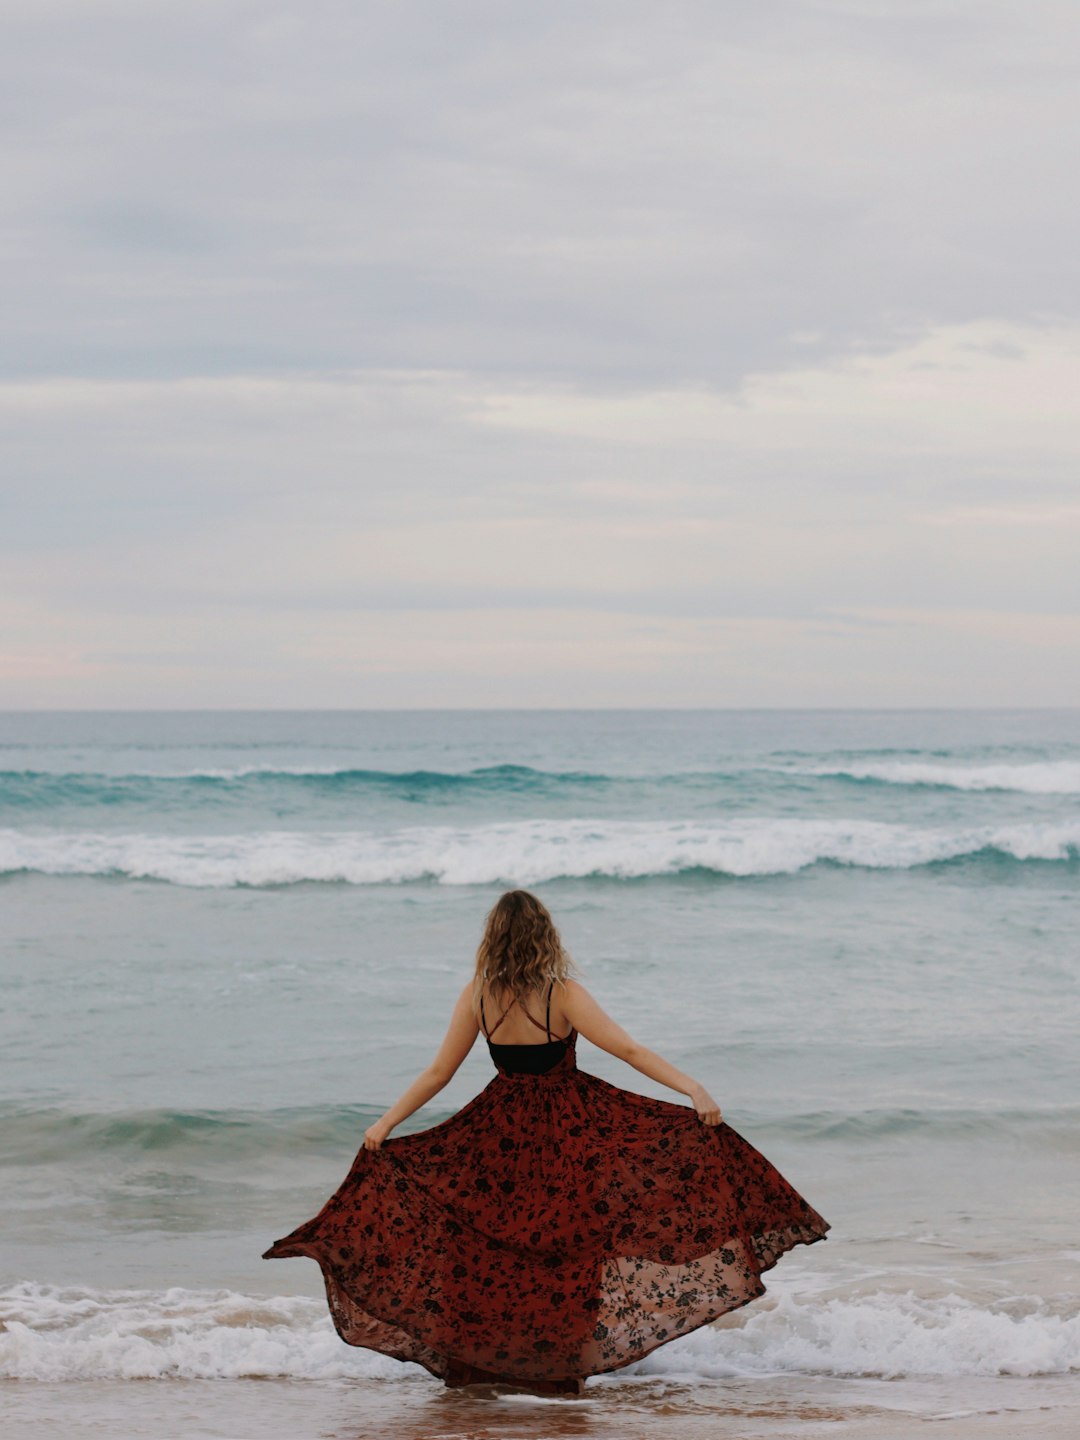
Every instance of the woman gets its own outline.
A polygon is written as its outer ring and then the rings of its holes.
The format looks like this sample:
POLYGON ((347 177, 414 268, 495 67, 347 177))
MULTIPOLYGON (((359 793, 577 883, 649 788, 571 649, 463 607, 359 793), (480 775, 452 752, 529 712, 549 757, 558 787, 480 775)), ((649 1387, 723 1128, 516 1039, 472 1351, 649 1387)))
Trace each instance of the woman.
POLYGON ((322 1268, 332 1319, 343 1340, 422 1365, 449 1385, 505 1381, 549 1393, 576 1393, 586 1376, 618 1368, 763 1293, 760 1275, 792 1246, 822 1240, 829 1226, 763 1156, 724 1123, 718 1106, 701 1084, 631 1039, 569 975, 570 963, 548 911, 533 895, 516 889, 503 895, 488 915, 472 981, 458 998, 445 1039, 432 1064, 367 1132, 347 1177, 317 1216, 272 1245, 263 1258, 310 1255, 322 1268), (446 1086, 482 1028, 498 1073, 485 1089, 449 1120, 426 1130, 390 1140, 394 1128, 446 1086), (575 1045, 579 1033, 652 1079, 690 1098, 693 1108, 627 1092, 576 1068, 575 1045))

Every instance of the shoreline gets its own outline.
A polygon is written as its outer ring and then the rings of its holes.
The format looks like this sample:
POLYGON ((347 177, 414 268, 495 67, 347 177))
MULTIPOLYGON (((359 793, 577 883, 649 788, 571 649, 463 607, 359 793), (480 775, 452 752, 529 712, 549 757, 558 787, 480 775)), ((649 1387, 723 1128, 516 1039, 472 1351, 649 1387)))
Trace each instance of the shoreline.
POLYGON ((410 1440, 533 1440, 540 1426, 545 1437, 587 1436, 606 1440, 715 1440, 719 1433, 737 1434, 740 1440, 817 1440, 843 1426, 844 1440, 904 1440, 917 1425, 950 1440, 1012 1440, 1019 1433, 1041 1440, 1072 1440, 1080 1428, 1080 1402, 1073 1375, 1035 1379, 897 1381, 801 1376, 686 1384, 648 1377, 590 1382, 582 1398, 546 1399, 484 1387, 453 1391, 421 1378, 401 1381, 183 1380, 3 1381, 0 1385, 6 1415, 5 1440, 66 1440, 73 1435, 120 1440, 274 1440, 363 1440, 383 1436, 410 1440))

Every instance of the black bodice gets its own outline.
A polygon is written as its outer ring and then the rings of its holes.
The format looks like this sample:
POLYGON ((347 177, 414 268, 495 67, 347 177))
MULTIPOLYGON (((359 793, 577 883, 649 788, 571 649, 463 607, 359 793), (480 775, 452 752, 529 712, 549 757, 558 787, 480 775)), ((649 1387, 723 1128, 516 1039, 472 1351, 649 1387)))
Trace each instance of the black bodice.
POLYGON ((543 1074, 553 1068, 565 1055, 569 1038, 554 1038, 547 1042, 519 1044, 501 1044, 488 1040, 489 1053, 496 1066, 509 1073, 520 1074, 543 1074))

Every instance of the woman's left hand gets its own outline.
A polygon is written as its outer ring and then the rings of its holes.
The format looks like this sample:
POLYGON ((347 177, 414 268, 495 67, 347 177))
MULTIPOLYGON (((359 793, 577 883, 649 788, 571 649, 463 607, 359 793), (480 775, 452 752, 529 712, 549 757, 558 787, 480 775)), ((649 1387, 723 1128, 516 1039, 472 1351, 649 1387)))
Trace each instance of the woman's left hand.
POLYGON ((380 1119, 367 1128, 364 1134, 364 1148, 371 1150, 378 1150, 390 1132, 390 1127, 386 1126, 385 1121, 380 1119))

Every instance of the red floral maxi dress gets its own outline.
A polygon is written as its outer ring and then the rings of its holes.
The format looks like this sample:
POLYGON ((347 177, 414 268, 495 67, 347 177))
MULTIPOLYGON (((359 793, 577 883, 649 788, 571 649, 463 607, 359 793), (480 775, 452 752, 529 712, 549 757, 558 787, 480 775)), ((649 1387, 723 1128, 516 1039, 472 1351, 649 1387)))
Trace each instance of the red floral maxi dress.
POLYGON ((728 1125, 706 1126, 688 1106, 640 1096, 576 1068, 575 1031, 560 1039, 551 1035, 549 989, 547 1043, 499 1046, 484 1029, 498 1073, 481 1093, 442 1124, 359 1150, 343 1183, 316 1216, 273 1244, 262 1258, 309 1256, 321 1266, 333 1323, 344 1342, 422 1365, 449 1385, 498 1380, 549 1385, 616 1369, 764 1293, 760 1276, 793 1246, 822 1240, 830 1226, 758 1151, 728 1125))

